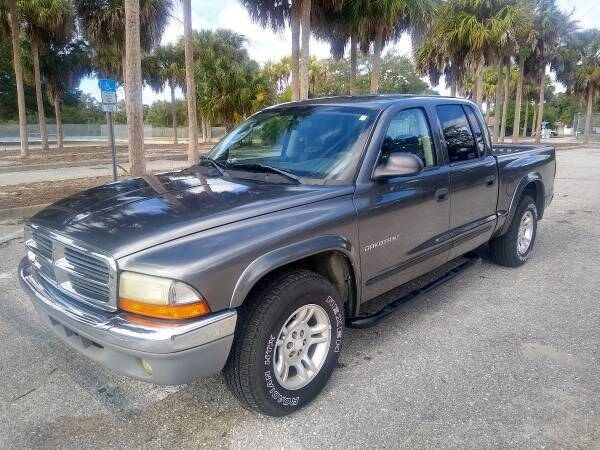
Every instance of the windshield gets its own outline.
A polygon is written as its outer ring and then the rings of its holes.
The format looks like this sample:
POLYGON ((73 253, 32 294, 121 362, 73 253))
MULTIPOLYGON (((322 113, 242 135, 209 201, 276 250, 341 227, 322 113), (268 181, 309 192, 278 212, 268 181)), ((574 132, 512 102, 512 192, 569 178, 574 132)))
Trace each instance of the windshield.
POLYGON ((268 166, 301 178, 350 181, 352 177, 369 130, 374 121, 376 111, 353 107, 303 106, 262 112, 244 122, 227 136, 207 156, 228 169, 251 167, 256 170, 260 166, 268 166))

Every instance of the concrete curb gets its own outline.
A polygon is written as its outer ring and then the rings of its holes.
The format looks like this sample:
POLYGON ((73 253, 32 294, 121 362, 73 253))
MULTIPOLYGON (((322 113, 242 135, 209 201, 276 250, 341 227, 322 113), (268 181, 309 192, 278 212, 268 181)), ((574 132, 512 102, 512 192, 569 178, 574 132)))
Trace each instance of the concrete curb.
POLYGON ((45 204, 42 204, 23 207, 11 208, 0 210, 0 221, 12 220, 26 218, 31 216, 49 205, 49 203, 45 204))

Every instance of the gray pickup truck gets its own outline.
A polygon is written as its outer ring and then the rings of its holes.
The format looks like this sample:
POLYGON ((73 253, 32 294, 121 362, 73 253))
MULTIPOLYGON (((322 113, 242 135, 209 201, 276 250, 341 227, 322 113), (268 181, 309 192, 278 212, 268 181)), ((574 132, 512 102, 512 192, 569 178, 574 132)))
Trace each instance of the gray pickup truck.
POLYGON ((552 146, 493 146, 479 109, 469 101, 451 98, 411 96, 370 96, 320 99, 274 106, 255 114, 230 133, 197 164, 180 171, 134 178, 99 186, 50 205, 27 222, 25 229, 27 255, 18 267, 21 283, 45 323, 64 341, 89 358, 130 377, 160 384, 180 384, 223 371, 231 391, 245 406, 273 416, 288 414, 307 404, 321 391, 332 373, 341 350, 345 326, 367 327, 394 310, 394 303, 374 314, 365 315, 364 303, 454 259, 472 257, 472 250, 488 243, 492 260, 506 266, 518 267, 530 257, 540 219, 552 199, 556 164, 552 146))

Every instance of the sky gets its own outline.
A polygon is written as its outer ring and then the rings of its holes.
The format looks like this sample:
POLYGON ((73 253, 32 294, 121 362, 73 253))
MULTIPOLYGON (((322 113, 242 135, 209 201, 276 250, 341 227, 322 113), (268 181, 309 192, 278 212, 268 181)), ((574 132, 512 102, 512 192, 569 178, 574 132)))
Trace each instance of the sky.
MULTIPOLYGON (((251 58, 260 63, 279 60, 283 56, 291 54, 291 34, 289 29, 276 33, 269 29, 263 29, 258 25, 252 22, 245 9, 237 0, 192 0, 192 25, 194 29, 205 29, 228 28, 247 36, 247 49, 251 58)), ((558 0, 558 4, 563 10, 568 12, 573 11, 573 18, 579 21, 580 28, 600 28, 600 0, 558 0)), ((163 43, 176 42, 183 33, 181 2, 174 0, 175 8, 172 13, 172 17, 163 36, 163 43)), ((384 52, 394 49, 402 55, 411 56, 412 50, 409 36, 404 36, 397 42, 387 46, 384 52)), ((328 45, 313 38, 310 44, 310 54, 318 58, 330 57, 328 45)), ((144 88, 143 95, 143 104, 150 104, 158 100, 170 100, 170 95, 166 90, 158 94, 148 88, 144 88)), ((87 78, 81 81, 80 90, 100 99, 97 78, 87 78)), ((442 79, 440 85, 432 86, 442 94, 448 94, 442 79)), ((119 98, 123 98, 122 90, 118 92, 119 98)), ((178 98, 183 96, 178 92, 178 98)))

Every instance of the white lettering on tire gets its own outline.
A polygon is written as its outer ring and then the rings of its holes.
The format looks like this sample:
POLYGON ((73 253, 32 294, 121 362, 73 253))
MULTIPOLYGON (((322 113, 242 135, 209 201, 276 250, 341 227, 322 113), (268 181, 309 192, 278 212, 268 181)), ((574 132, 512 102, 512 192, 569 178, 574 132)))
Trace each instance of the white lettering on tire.
POLYGON ((342 343, 343 323, 339 307, 335 301, 331 296, 327 296, 326 303, 331 307, 335 317, 336 321, 336 336, 334 352, 337 353, 341 352, 342 343))

